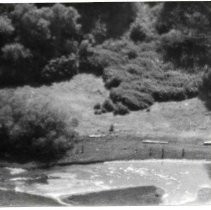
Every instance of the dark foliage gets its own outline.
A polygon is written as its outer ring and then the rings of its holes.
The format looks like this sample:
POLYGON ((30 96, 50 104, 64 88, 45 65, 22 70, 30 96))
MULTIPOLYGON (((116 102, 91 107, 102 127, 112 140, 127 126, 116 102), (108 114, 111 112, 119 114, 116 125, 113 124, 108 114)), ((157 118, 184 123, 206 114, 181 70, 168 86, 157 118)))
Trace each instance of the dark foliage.
POLYGON ((210 2, 190 2, 142 3, 127 3, 98 3, 78 4, 74 3, 56 4, 27 4, 5 5, 0 8, 0 86, 49 83, 69 79, 75 74, 83 72, 94 74, 103 78, 105 85, 110 91, 110 98, 95 112, 99 114, 115 110, 118 103, 130 110, 137 110, 147 108, 156 101, 183 100, 197 95, 202 73, 205 65, 210 66, 210 48, 211 44, 209 38, 211 22, 210 2))
POLYGON ((94 47, 96 48, 91 47, 87 49, 86 55, 83 54, 83 55, 80 60, 80 70, 81 72, 92 73, 98 76, 101 75, 103 75, 104 70, 107 66, 120 64, 125 62, 123 57, 117 53, 115 52, 113 52, 107 49, 104 49, 100 46, 94 47))
POLYGON ((14 28, 10 19, 5 15, 0 15, 0 47, 2 47, 5 43, 9 42, 15 29, 14 28))
POLYGON ((82 26, 83 33, 92 33, 98 43, 99 43, 109 38, 115 38, 120 37, 123 33, 127 31, 130 25, 136 17, 137 9, 137 4, 132 2, 116 3, 101 2, 101 3, 74 4, 69 4, 75 7, 81 15, 80 22, 82 26))
POLYGON ((124 115, 129 113, 129 109, 120 102, 118 102, 115 106, 114 115, 118 115, 116 114, 120 115, 124 115))
POLYGON ((162 36, 161 44, 161 48, 164 54, 165 59, 173 62, 177 66, 181 66, 187 68, 192 68, 196 65, 204 66, 206 64, 210 64, 210 36, 211 32, 210 29, 211 23, 210 19, 211 15, 210 9, 211 5, 210 2, 167 2, 169 3, 164 3, 163 7, 157 19, 156 26, 157 30, 162 36))
POLYGON ((1 99, 0 106, 0 147, 1 156, 8 155, 13 158, 17 157, 29 160, 31 159, 41 161, 51 161, 61 157, 65 154, 65 152, 73 147, 76 137, 76 133, 70 129, 68 130, 65 123, 65 116, 63 116, 55 110, 51 108, 49 104, 41 104, 42 99, 38 96, 38 98, 34 100, 31 103, 27 102, 28 95, 21 96, 20 94, 14 92, 12 89, 10 90, 5 89, 0 92, 1 99))
POLYGON ((94 110, 100 110, 101 109, 101 105, 102 104, 98 103, 94 105, 94 110))
POLYGON ((200 97, 205 103, 208 109, 211 110, 211 70, 209 69, 207 69, 203 76, 202 81, 202 82, 199 89, 200 91, 200 97))
POLYGON ((175 66, 188 68, 192 68, 197 65, 202 66, 210 63, 209 59, 210 55, 209 42, 208 44, 206 38, 200 37, 196 37, 182 34, 180 31, 172 30, 168 33, 163 35, 161 39, 161 44, 160 48, 163 53, 164 57, 164 59, 172 62, 175 66))
POLYGON ((106 110, 106 112, 113 112, 115 109, 115 105, 110 99, 106 99, 102 105, 102 108, 106 110))
POLYGON ((145 28, 144 27, 140 25, 135 25, 137 26, 134 26, 131 30, 130 36, 131 40, 136 41, 134 42, 140 41, 144 41, 146 39, 147 35, 146 33, 147 33, 145 28))
POLYGON ((131 90, 126 89, 116 88, 117 89, 112 89, 110 96, 111 98, 115 103, 120 102, 130 109, 131 110, 138 110, 146 108, 151 105, 153 104, 153 99, 151 96, 151 95, 145 93, 141 93, 132 89, 131 90))
POLYGON ((44 67, 41 73, 41 76, 44 81, 47 82, 59 81, 69 79, 73 77, 77 72, 77 61, 76 56, 72 54, 73 55, 67 56, 69 57, 62 56, 62 57, 50 60, 48 64, 44 67))
MULTIPOLYGON (((14 85, 40 83, 42 82, 43 75, 43 68, 54 60, 59 59, 63 56, 68 56, 72 53, 76 53, 78 45, 78 41, 81 39, 80 30, 80 26, 77 22, 80 16, 75 8, 71 7, 67 7, 61 4, 55 4, 48 7, 41 7, 39 8, 32 4, 16 4, 12 9, 7 12, 7 15, 0 15, 0 36, 1 40, 0 42, 1 52, 0 56, 1 66, 1 72, 0 77, 1 85, 14 85)), ((48 74, 53 73, 49 78, 55 81, 55 74, 60 75, 60 74, 64 75, 65 69, 62 69, 62 65, 57 65, 58 70, 54 68, 54 71, 49 70, 48 74), (56 74, 55 71, 59 71, 56 74)), ((63 76, 58 79, 64 78, 63 76)), ((68 78, 69 74, 66 75, 68 78)))
POLYGON ((26 49, 22 44, 18 43, 12 43, 6 45, 1 49, 2 57, 0 81, 1 85, 6 85, 10 84, 13 85, 20 84, 26 82, 29 78, 30 73, 32 73, 30 68, 32 55, 29 49, 26 49))
POLYGON ((175 100, 177 101, 197 96, 201 76, 200 72, 203 72, 203 69, 197 70, 193 70, 189 73, 182 69, 177 69, 170 63, 163 63, 162 57, 156 50, 157 42, 142 43, 135 46, 128 41, 123 40, 114 42, 111 45, 108 41, 102 45, 105 49, 116 53, 117 51, 126 60, 128 51, 133 50, 137 56, 132 59, 127 59, 126 63, 122 62, 116 64, 114 63, 108 63, 107 67, 104 67, 102 75, 106 86, 110 91, 110 98, 115 106, 119 102, 130 110, 138 110, 147 108, 152 105, 156 101, 166 101, 175 100))

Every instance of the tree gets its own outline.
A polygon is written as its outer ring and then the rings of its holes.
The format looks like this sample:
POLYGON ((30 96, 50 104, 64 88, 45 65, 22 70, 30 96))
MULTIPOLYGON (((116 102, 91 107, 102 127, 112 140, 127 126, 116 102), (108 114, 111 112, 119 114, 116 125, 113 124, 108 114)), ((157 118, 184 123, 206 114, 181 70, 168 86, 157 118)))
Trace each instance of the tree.
POLYGON ((26 46, 42 53, 46 56, 53 57, 58 57, 63 53, 62 50, 67 39, 68 40, 75 40, 79 34, 80 26, 77 22, 79 17, 78 11, 71 7, 66 7, 60 4, 56 4, 51 7, 47 7, 37 8, 36 6, 26 5, 22 5, 24 6, 18 5, 13 12, 13 20, 19 32, 19 37, 22 43, 26 46))
MULTIPOLYGON (((61 4, 56 4, 38 8, 32 4, 17 4, 14 9, 10 14, 11 20, 5 16, 0 16, 0 38, 5 35, 7 39, 3 40, 4 47, 2 49, 2 58, 5 63, 1 64, 0 70, 5 73, 0 74, 0 80, 5 80, 5 75, 9 76, 6 80, 6 84, 12 82, 11 76, 13 75, 14 79, 13 83, 37 82, 38 83, 42 82, 42 69, 48 64, 50 60, 62 57, 63 56, 68 56, 77 51, 78 42, 80 39, 80 24, 78 24, 79 15, 76 9, 72 7, 67 7, 61 4), (10 41, 7 37, 13 33, 14 35, 10 41), (24 79, 20 79, 23 75, 24 79)), ((59 69, 59 70, 63 71, 60 67, 59 69)), ((54 78, 55 75, 51 77, 54 78)))
POLYGON ((168 60, 172 61, 177 65, 187 67, 193 67, 196 65, 204 66, 206 64, 211 65, 210 61, 211 51, 210 52, 211 40, 210 38, 211 34, 211 6, 210 2, 167 2, 169 3, 164 3, 164 5, 157 20, 156 27, 158 32, 162 35, 161 48, 164 52, 165 58, 168 60), (177 36, 180 32, 181 39, 178 39, 177 36), (178 33, 172 33, 176 31, 178 33))
POLYGON ((30 73, 30 66, 32 55, 29 49, 27 49, 22 45, 19 43, 13 43, 9 44, 4 45, 1 50, 2 56, 2 65, 1 69, 2 71, 0 79, 1 83, 15 84, 24 82, 30 79, 28 78, 32 76, 30 73))
POLYGON ((75 55, 73 54, 67 57, 63 56, 55 59, 50 60, 48 64, 44 67, 41 73, 42 79, 46 82, 58 81, 72 78, 77 72, 77 59, 75 55))
POLYGON ((135 3, 129 2, 113 3, 103 2, 99 2, 101 3, 96 3, 80 4, 76 3, 66 4, 64 5, 71 5, 77 9, 81 15, 80 22, 82 26, 82 29, 83 33, 91 33, 99 38, 100 35, 99 43, 100 42, 101 42, 108 38, 112 38, 110 37, 116 38, 121 36, 126 32, 130 25, 132 23, 136 16, 137 8, 136 9, 137 4, 135 3))
POLYGON ((205 104, 210 111, 211 107, 211 70, 207 68, 204 74, 202 79, 202 83, 199 89, 200 90, 199 93, 200 98, 205 102, 205 104))
POLYGON ((8 42, 15 29, 14 28, 12 24, 10 19, 7 16, 3 15, 1 16, 0 17, 0 46, 1 48, 3 44, 4 46, 4 43, 8 42))
POLYGON ((0 102, 0 155, 10 154, 11 157, 22 157, 28 160, 50 161, 60 157, 65 154, 66 151, 72 148, 77 137, 77 135, 73 128, 68 128, 66 122, 66 116, 51 106, 49 102, 43 99, 44 95, 33 95, 33 100, 28 100, 30 95, 32 98, 30 89, 25 89, 25 93, 12 90, 13 89, 5 89, 0 92, 1 101, 0 102))

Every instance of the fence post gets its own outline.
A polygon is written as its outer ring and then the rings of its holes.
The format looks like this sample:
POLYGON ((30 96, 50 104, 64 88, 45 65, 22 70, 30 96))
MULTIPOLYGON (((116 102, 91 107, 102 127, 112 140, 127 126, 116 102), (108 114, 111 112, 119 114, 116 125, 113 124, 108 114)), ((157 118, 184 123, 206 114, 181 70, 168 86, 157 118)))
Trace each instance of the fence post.
POLYGON ((153 156, 152 155, 152 148, 150 146, 149 153, 149 157, 153 156))
POLYGON ((161 157, 163 160, 164 156, 164 148, 162 148, 162 155, 161 157))
POLYGON ((84 152, 84 145, 82 145, 81 148, 81 154, 85 153, 84 152))
POLYGON ((186 157, 185 156, 185 151, 183 147, 182 152, 182 158, 186 157))

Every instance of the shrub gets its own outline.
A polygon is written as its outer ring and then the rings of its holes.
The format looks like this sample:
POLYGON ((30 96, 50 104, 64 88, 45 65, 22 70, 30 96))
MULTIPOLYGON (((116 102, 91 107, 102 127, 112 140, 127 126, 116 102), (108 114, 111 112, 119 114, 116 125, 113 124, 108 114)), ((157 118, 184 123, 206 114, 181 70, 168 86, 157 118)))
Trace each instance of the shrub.
POLYGON ((22 44, 18 43, 14 43, 12 44, 8 44, 3 47, 1 51, 2 51, 2 56, 8 63, 19 64, 25 59, 27 59, 31 57, 31 53, 30 50, 25 48, 22 44))
MULTIPOLYGON (((133 59, 129 60, 125 63, 121 63, 104 68, 103 77, 105 85, 110 91, 110 98, 114 105, 119 102, 120 102, 130 110, 138 110, 147 108, 152 105, 154 101, 158 101, 181 100, 192 97, 197 95, 197 92, 199 77, 196 73, 190 74, 181 69, 177 69, 173 71, 174 67, 169 63, 163 63, 162 57, 155 50, 158 43, 152 42, 148 43, 138 44, 140 50, 136 49, 137 57, 133 59)), ((111 40, 103 43, 104 48, 111 50, 115 52, 120 52, 120 54, 124 55, 125 51, 121 51, 121 47, 129 49, 130 42, 118 41, 112 44, 111 40)))
POLYGON ((106 49, 116 53, 120 54, 121 56, 126 58, 126 61, 128 60, 127 58, 132 59, 136 57, 137 57, 138 51, 139 51, 139 47, 137 46, 132 42, 124 38, 123 38, 119 40, 117 40, 111 39, 107 40, 101 45, 103 49, 106 49))
POLYGON ((195 65, 204 64, 206 63, 206 47, 204 47, 202 42, 198 42, 195 38, 190 36, 184 35, 181 31, 173 29, 169 32, 161 36, 161 45, 160 47, 164 56, 164 60, 171 61, 175 66, 188 67, 194 67, 195 65))
POLYGON ((122 99, 123 104, 127 106, 130 110, 138 110, 147 108, 153 104, 154 102, 154 101, 153 97, 149 94, 133 91, 127 91, 129 92, 125 93, 122 99))
POLYGON ((108 67, 106 66, 117 65, 125 62, 125 59, 120 55, 119 54, 103 48, 99 46, 98 46, 94 48, 92 48, 92 47, 87 50, 87 54, 80 59, 80 71, 83 72, 92 73, 98 76, 103 74, 104 68, 108 67))
POLYGON ((145 27, 141 25, 137 24, 138 25, 134 25, 131 30, 130 35, 130 39, 134 41, 135 42, 140 41, 144 41, 146 39, 147 35, 147 31, 145 27))
POLYGON ((186 99, 186 95, 184 89, 184 88, 167 87, 163 86, 164 87, 159 88, 153 92, 153 96, 156 101, 166 101, 173 100, 178 101, 186 99))
POLYGON ((5 34, 9 35, 7 34, 12 34, 14 32, 14 28, 12 24, 10 19, 6 16, 5 15, 1 15, 0 18, 0 34, 5 34))
POLYGON ((109 128, 109 132, 111 133, 114 132, 114 125, 112 123, 109 128))
POLYGON ((160 9, 155 7, 154 8, 144 3, 140 3, 139 1, 138 6, 138 8, 136 20, 131 24, 129 32, 129 37, 132 41, 137 42, 149 41, 153 39, 153 38, 156 34, 154 23, 157 19, 157 11, 155 11, 160 9))
POLYGON ((106 88, 110 89, 114 87, 118 87, 119 86, 121 82, 121 78, 120 78, 116 76, 117 77, 113 76, 115 77, 112 77, 107 80, 106 80, 105 84, 106 88))
POLYGON ((131 110, 138 110, 146 108, 153 104, 154 100, 152 96, 149 94, 139 92, 133 89, 122 89, 121 87, 119 88, 113 89, 110 94, 111 99, 115 102, 120 102, 131 110))
POLYGON ((1 154, 8 154, 12 157, 27 158, 27 160, 34 159, 32 160, 46 161, 50 161, 59 158, 64 155, 66 151, 72 148, 77 135, 72 129, 68 129, 66 126, 65 116, 53 109, 48 103, 40 104, 40 97, 36 96, 38 98, 32 102, 25 100, 28 98, 27 95, 22 96, 17 93, 7 91, 5 92, 1 92, 1 98, 4 98, 0 105, 0 136, 1 154))
POLYGON ((50 7, 45 7, 37 8, 36 6, 28 4, 17 4, 14 9, 11 15, 13 19, 14 24, 18 33, 19 38, 24 45, 32 49, 36 52, 41 54, 45 57, 50 58, 47 56, 54 57, 58 57, 62 54, 65 42, 68 40, 72 40, 79 32, 80 26, 77 22, 80 16, 77 11, 72 7, 66 7, 61 4, 55 4, 50 7))
POLYGON ((163 3, 163 7, 157 18, 156 25, 158 32, 162 34, 161 45, 161 50, 163 51, 164 57, 168 61, 173 62, 175 66, 181 66, 187 68, 191 68, 197 65, 202 66, 209 64, 210 56, 210 41, 209 36, 206 35, 210 33, 210 20, 209 13, 207 13, 207 8, 209 8, 211 4, 207 3, 206 5, 200 2, 185 3, 177 2, 163 3))
POLYGON ((89 33, 94 32, 94 35, 100 36, 100 42, 104 40, 102 38, 107 39, 111 37, 115 37, 116 38, 121 36, 126 32, 130 25, 133 21, 136 15, 136 3, 127 2, 115 3, 109 3, 99 2, 101 3, 95 2, 97 3, 87 4, 74 4, 74 7, 78 10, 81 15, 82 13, 80 21, 82 24, 82 29, 84 33, 89 33))
POLYGON ((14 28, 10 19, 6 16, 0 16, 0 47, 4 44, 9 41, 9 39, 13 33, 15 29, 14 28))
POLYGON ((110 112, 114 111, 115 107, 115 106, 111 100, 109 99, 107 99, 103 102, 102 107, 102 108, 106 110, 106 112, 110 112))
POLYGON ((98 43, 102 43, 106 38, 107 34, 107 28, 105 23, 104 22, 103 23, 101 19, 97 19, 94 25, 94 27, 91 32, 91 33, 94 37, 96 42, 98 43))
POLYGON ((155 100, 158 101, 166 101, 173 100, 178 101, 194 97, 198 95, 198 88, 201 82, 201 75, 200 73, 196 74, 188 74, 188 73, 177 70, 178 71, 171 71, 163 72, 163 73, 159 79, 158 77, 155 81, 154 79, 154 84, 151 89, 152 94, 155 100))
POLYGON ((96 110, 100 110, 101 109, 101 105, 102 104, 98 103, 94 105, 94 109, 96 110))
POLYGON ((78 119, 77 118, 73 118, 71 121, 70 125, 74 128, 78 127, 79 123, 78 119))
POLYGON ((202 78, 202 82, 199 88, 199 94, 200 98, 204 101, 208 109, 211 109, 211 70, 209 69, 207 69, 202 78))
POLYGON ((114 115, 118 115, 116 114, 120 115, 124 115, 129 113, 129 109, 120 102, 118 102, 115 106, 114 115))
POLYGON ((123 82, 130 81, 131 79, 131 75, 125 70, 128 65, 126 64, 122 65, 111 66, 106 68, 105 67, 103 74, 103 79, 105 83, 106 88, 110 89, 113 88, 117 87, 123 82))
POLYGON ((98 115, 102 114, 102 110, 100 109, 98 109, 94 111, 95 116, 96 115, 98 115))
POLYGON ((33 72, 29 71, 32 70, 29 68, 31 63, 32 55, 29 49, 27 49, 22 45, 18 43, 13 43, 11 44, 7 44, 1 49, 2 53, 1 72, 0 79, 1 85, 7 84, 6 85, 20 84, 28 80, 28 82, 33 75, 33 72))
POLYGON ((128 51, 128 58, 131 59, 135 59, 138 55, 136 51, 137 50, 134 50, 132 49, 128 51))
POLYGON ((143 73, 145 69, 144 70, 141 66, 134 64, 129 64, 125 66, 126 71, 130 73, 131 75, 135 75, 139 76, 143 74, 141 73, 143 73))
POLYGON ((48 64, 46 65, 42 71, 41 76, 42 74, 42 79, 46 82, 50 82, 63 80, 72 78, 77 72, 77 65, 76 56, 72 54, 73 55, 71 55, 67 57, 64 56, 50 60, 48 64))

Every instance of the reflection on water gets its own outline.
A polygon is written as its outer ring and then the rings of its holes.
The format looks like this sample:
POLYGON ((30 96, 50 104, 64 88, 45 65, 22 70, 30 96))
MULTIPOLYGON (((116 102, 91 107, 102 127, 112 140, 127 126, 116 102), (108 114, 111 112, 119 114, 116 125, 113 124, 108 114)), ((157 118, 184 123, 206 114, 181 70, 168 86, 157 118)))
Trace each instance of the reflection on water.
POLYGON ((99 192, 88 193, 84 194, 67 196, 62 199, 65 203, 73 205, 84 206, 114 206, 118 205, 118 206, 122 205, 126 206, 149 205, 158 205, 162 202, 162 198, 164 191, 161 189, 154 186, 144 186, 140 187, 131 187, 112 190, 108 190, 99 192))
POLYGON ((19 174, 10 174, 7 183, 9 184, 13 183, 16 190, 29 193, 52 197, 59 199, 68 195, 74 195, 92 192, 131 187, 150 186, 155 186, 164 190, 165 192, 162 198, 162 204, 179 205, 184 204, 209 203, 211 199, 211 182, 210 178, 211 170, 211 163, 199 161, 169 160, 146 160, 144 161, 117 161, 98 164, 55 167, 47 170, 38 170, 31 172, 22 172, 19 174))

